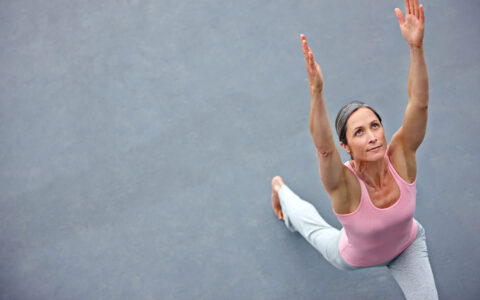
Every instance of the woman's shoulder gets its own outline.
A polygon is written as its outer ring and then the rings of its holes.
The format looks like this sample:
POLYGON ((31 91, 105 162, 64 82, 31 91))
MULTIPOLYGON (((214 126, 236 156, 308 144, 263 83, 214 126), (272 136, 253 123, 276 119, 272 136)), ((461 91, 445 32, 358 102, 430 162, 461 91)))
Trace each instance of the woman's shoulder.
POLYGON ((406 153, 401 148, 394 144, 390 144, 387 149, 386 155, 392 166, 396 172, 402 179, 408 183, 413 183, 416 179, 416 162, 415 153, 406 153))
POLYGON ((361 200, 361 184, 359 179, 350 161, 346 161, 343 168, 344 170, 344 180, 343 188, 335 193, 331 195, 332 204, 335 214, 340 215, 348 214, 356 210, 361 200))

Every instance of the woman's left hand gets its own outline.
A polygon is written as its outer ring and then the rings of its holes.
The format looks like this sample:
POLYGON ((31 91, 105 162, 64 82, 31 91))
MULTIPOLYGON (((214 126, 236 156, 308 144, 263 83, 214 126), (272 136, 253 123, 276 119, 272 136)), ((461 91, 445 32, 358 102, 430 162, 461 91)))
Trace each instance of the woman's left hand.
POLYGON ((423 5, 419 5, 417 0, 405 0, 406 19, 399 8, 395 8, 395 12, 397 16, 399 23, 402 35, 407 42, 411 46, 419 47, 423 44, 424 28, 424 18, 423 5))

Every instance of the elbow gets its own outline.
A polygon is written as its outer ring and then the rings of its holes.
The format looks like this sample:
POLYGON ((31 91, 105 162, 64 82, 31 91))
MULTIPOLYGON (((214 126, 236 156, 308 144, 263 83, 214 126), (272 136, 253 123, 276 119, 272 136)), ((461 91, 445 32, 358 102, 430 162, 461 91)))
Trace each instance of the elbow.
POLYGON ((420 97, 411 97, 410 103, 413 104, 416 109, 427 111, 429 107, 429 105, 428 96, 422 96, 420 97))
POLYGON ((424 111, 428 111, 429 105, 428 100, 423 103, 419 104, 419 109, 420 109, 424 111))
POLYGON ((318 158, 323 160, 328 158, 331 157, 334 151, 329 149, 322 149, 317 147, 316 149, 318 158))

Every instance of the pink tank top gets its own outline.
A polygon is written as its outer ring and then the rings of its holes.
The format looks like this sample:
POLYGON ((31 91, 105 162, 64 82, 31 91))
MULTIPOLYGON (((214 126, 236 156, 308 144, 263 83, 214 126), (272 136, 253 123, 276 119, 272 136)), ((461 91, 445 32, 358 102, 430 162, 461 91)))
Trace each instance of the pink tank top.
POLYGON ((347 263, 352 266, 368 266, 385 263, 394 258, 398 255, 410 245, 416 237, 417 229, 417 225, 413 218, 416 204, 416 181, 410 184, 400 177, 391 163, 387 154, 388 167, 396 182, 400 190, 400 197, 392 206, 382 209, 377 207, 372 203, 364 182, 359 177, 349 162, 344 163, 353 173, 357 178, 361 187, 361 199, 358 207, 354 212, 347 214, 336 214, 338 219, 344 228, 341 235, 339 243, 340 254, 347 263))

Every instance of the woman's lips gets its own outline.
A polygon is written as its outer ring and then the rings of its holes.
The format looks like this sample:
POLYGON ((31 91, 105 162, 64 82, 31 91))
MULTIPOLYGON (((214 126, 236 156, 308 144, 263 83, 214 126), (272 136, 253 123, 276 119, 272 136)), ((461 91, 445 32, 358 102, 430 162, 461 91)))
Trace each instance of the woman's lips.
POLYGON ((368 150, 366 150, 370 152, 371 151, 375 151, 381 148, 381 144, 380 146, 375 147, 368 150))

